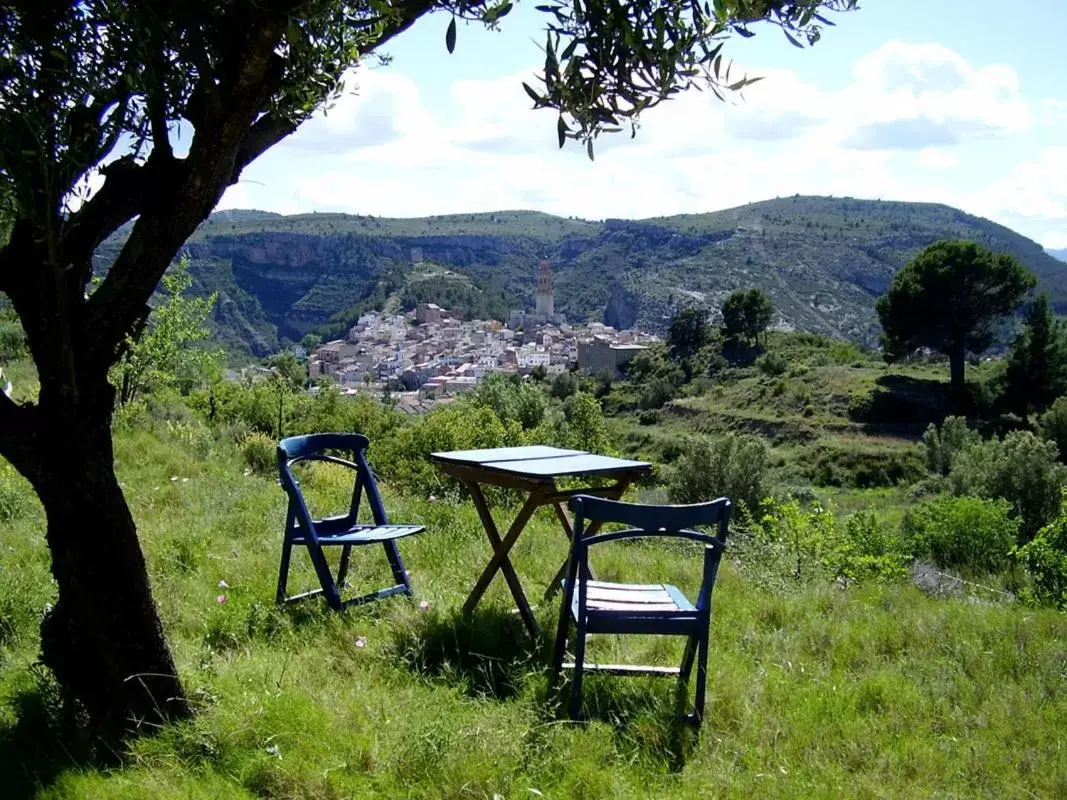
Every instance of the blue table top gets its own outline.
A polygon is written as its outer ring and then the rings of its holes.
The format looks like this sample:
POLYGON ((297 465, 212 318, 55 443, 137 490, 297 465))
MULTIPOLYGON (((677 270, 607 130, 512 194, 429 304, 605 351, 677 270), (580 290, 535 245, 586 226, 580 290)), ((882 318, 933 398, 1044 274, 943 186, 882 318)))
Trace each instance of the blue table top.
POLYGON ((528 446, 523 447, 499 448, 431 453, 431 459, 437 462, 463 465, 517 476, 542 479, 578 475, 606 474, 629 471, 646 471, 652 466, 648 463, 546 446, 528 446))

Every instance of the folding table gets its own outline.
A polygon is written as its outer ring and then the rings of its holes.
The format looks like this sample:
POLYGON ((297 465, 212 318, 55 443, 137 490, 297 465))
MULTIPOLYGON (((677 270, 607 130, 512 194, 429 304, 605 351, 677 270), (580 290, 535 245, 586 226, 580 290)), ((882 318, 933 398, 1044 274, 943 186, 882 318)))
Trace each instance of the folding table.
MULTIPOLYGON (((527 629, 535 639, 540 631, 510 558, 509 553, 537 508, 552 505, 568 539, 573 535, 572 524, 564 505, 571 496, 582 494, 618 499, 635 480, 651 468, 650 463, 622 459, 579 451, 538 445, 532 446, 432 453, 430 457, 447 474, 458 479, 470 492, 493 552, 464 605, 463 612, 469 615, 476 608, 498 570, 503 574, 527 629), (504 535, 499 532, 482 489, 483 485, 495 485, 527 492, 527 498, 504 535), (610 477, 615 481, 609 486, 560 489, 555 485, 558 478, 610 477)), ((565 562, 549 584, 546 597, 556 591, 566 566, 565 562)), ((587 529, 586 535, 594 535, 599 526, 594 524, 587 529)))

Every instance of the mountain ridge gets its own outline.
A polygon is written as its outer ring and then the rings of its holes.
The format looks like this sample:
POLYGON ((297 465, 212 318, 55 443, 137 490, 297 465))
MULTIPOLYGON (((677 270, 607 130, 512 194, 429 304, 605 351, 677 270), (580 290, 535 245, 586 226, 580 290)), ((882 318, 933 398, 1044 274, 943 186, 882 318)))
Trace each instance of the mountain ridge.
POLYGON ((499 315, 513 300, 516 307, 532 305, 539 259, 552 261, 558 310, 574 320, 596 318, 618 326, 662 330, 673 313, 689 303, 705 304, 716 314, 723 298, 733 289, 760 285, 775 300, 777 327, 809 330, 873 346, 880 335, 873 304, 897 270, 926 245, 943 238, 973 239, 993 249, 1010 253, 1035 273, 1060 313, 1067 311, 1067 267, 1035 242, 999 224, 941 204, 796 195, 713 212, 641 219, 584 220, 520 210, 405 218, 316 213, 286 216, 258 210, 217 211, 197 231, 186 246, 197 291, 220 293, 213 324, 224 344, 260 356, 279 348, 279 336, 295 341, 313 330, 336 335, 360 311, 396 296, 409 303, 439 299, 499 315), (455 273, 457 281, 422 281, 409 290, 419 260, 455 273))

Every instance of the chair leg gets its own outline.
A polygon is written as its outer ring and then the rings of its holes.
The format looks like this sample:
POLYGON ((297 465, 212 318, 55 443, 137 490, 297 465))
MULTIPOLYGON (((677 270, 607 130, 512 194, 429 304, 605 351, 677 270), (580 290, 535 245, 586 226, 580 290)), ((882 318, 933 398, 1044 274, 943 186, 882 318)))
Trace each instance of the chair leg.
POLYGON ((407 594, 413 594, 411 583, 404 564, 395 541, 390 540, 383 543, 387 559, 388 559, 393 576, 396 585, 403 585, 406 589, 407 594))
POLYGON ((315 546, 309 542, 307 548, 311 560, 329 606, 335 610, 341 610, 343 606, 337 586, 334 582, 329 565, 320 546, 315 546))
POLYGON ((570 625, 569 610, 564 608, 561 612, 556 635, 552 659, 552 668, 549 681, 549 694, 555 694, 558 684, 566 649, 567 635, 570 625))
POLYGON ((345 545, 342 549, 336 583, 339 589, 344 587, 350 563, 351 545, 345 545))
POLYGON ((706 630, 700 637, 697 665, 694 722, 699 726, 702 722, 704 712, 709 642, 709 635, 706 630))
POLYGON ((292 546, 290 541, 287 538, 283 543, 279 573, 276 596, 276 603, 281 604, 285 601, 292 546))
POLYGON ((573 675, 570 699, 570 719, 575 720, 580 719, 584 666, 584 660, 586 639, 584 625, 579 624, 576 631, 575 654, 575 664, 573 675))
POLYGON ((699 636, 695 634, 688 637, 683 656, 680 672, 680 680, 686 683, 689 681, 696 653, 699 636))

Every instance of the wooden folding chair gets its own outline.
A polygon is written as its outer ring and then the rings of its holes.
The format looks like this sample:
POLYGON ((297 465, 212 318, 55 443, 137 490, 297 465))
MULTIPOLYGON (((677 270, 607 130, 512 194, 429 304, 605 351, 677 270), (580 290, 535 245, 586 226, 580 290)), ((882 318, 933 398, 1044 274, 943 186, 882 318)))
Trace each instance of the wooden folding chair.
POLYGON ((579 719, 584 672, 599 671, 621 674, 678 675, 682 689, 687 686, 695 660, 697 666, 695 708, 689 718, 699 726, 702 719, 705 698, 712 592, 724 547, 731 502, 725 498, 706 503, 684 506, 646 506, 582 495, 569 501, 574 518, 574 529, 555 646, 549 691, 554 691, 563 668, 573 670, 569 709, 571 719, 579 719), (648 537, 684 539, 704 543, 703 577, 695 605, 675 586, 664 584, 624 584, 599 581, 589 578, 589 549, 607 543, 648 537), (632 665, 591 665, 585 663, 586 635, 591 633, 676 635, 688 637, 681 668, 651 667, 632 665), (629 527, 625 530, 584 536, 584 531, 593 524, 620 523, 629 527), (575 627, 574 663, 563 663, 571 624, 575 627), (700 526, 715 526, 715 535, 694 530, 700 526))
POLYGON ((361 434, 323 433, 286 438, 278 444, 277 455, 281 484, 289 499, 276 598, 279 605, 323 593, 331 608, 339 610, 345 606, 364 603, 401 593, 412 595, 411 584, 396 543, 398 539, 421 532, 425 527, 417 525, 396 525, 389 522, 374 476, 366 460, 369 439, 361 434), (306 461, 320 461, 347 467, 355 472, 353 492, 349 509, 346 514, 316 520, 312 519, 298 481, 291 470, 294 465, 306 461), (382 544, 394 579, 394 585, 357 597, 341 601, 340 590, 344 587, 353 546, 382 544), (306 546, 321 588, 290 596, 286 595, 291 553, 293 546, 306 546), (338 572, 335 580, 323 551, 326 546, 342 546, 338 572), (357 519, 363 494, 370 505, 373 524, 360 524, 357 519), (335 452, 349 453, 350 459, 343 458, 335 452))

